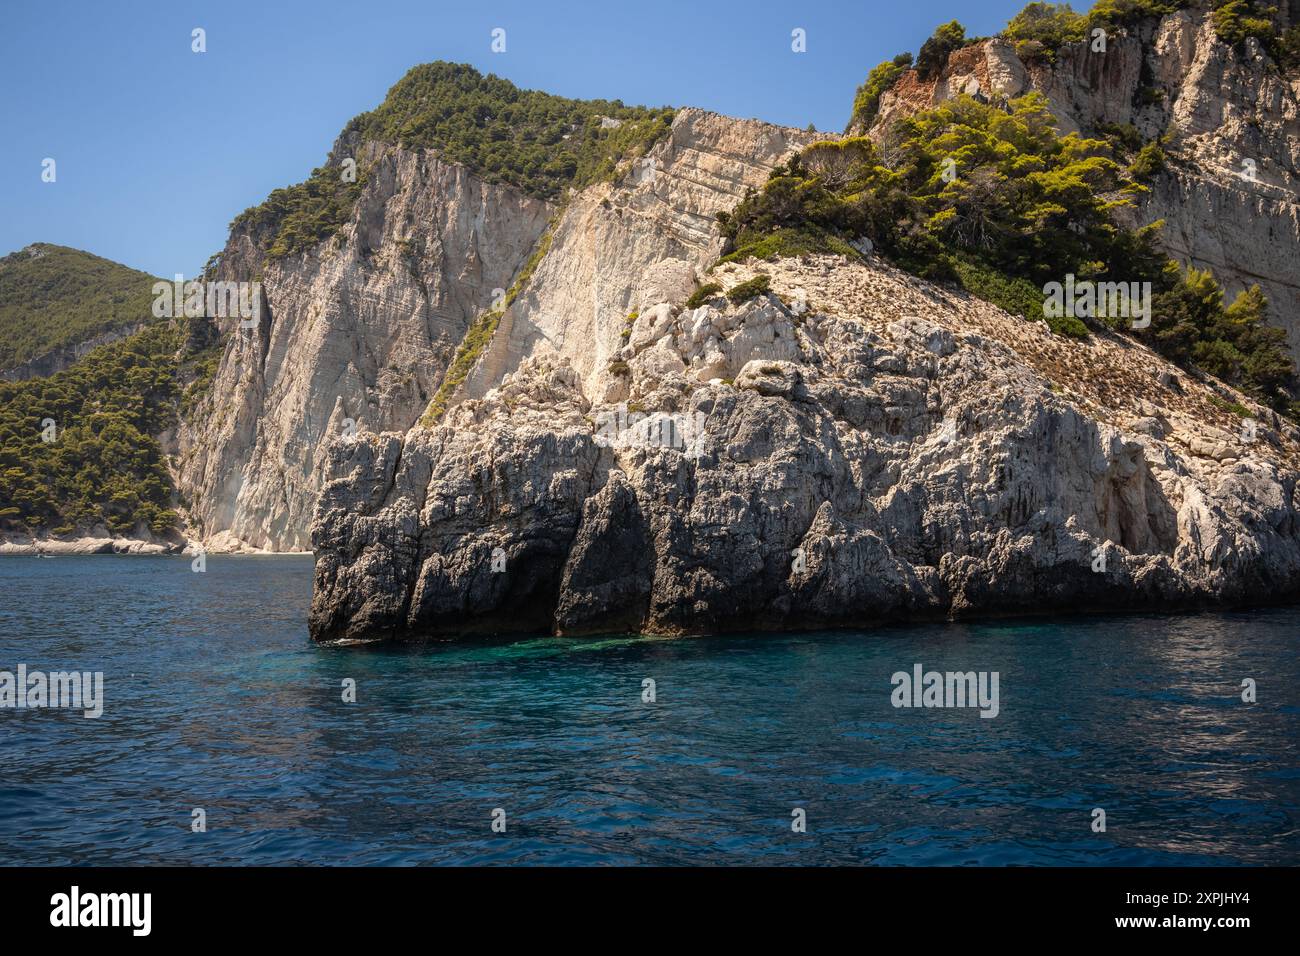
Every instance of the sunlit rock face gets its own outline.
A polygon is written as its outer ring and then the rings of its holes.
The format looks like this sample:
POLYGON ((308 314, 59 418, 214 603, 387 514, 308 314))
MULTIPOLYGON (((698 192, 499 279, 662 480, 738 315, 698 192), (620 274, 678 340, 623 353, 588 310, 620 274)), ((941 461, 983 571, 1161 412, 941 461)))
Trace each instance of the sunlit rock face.
POLYGON ((617 375, 550 353, 527 357, 481 398, 462 401, 435 427, 338 441, 312 533, 318 561, 310 627, 315 639, 403 639, 526 631, 572 634, 629 630, 672 634, 861 625, 887 620, 1049 610, 1170 607, 1276 598, 1300 590, 1300 535, 1296 509, 1297 431, 1259 407, 1249 426, 1222 409, 1224 386, 1194 381, 1133 340, 1104 334, 1081 344, 972 298, 942 290, 881 264, 816 257, 719 268, 712 277, 729 288, 763 271, 773 291, 736 305, 721 296, 694 310, 668 301, 641 311, 617 356, 617 375))
POLYGON ((406 430, 421 416, 468 325, 506 287, 547 226, 554 207, 506 186, 486 184, 461 166, 443 162, 431 151, 411 151, 370 144, 366 162, 375 161, 349 223, 332 239, 304 253, 268 261, 255 237, 236 229, 224 250, 218 279, 261 282, 266 307, 251 330, 231 324, 229 340, 208 400, 180 436, 178 486, 189 501, 194 532, 209 549, 307 550, 309 524, 320 490, 326 448, 339 436, 355 429, 406 430))
MULTIPOLYGON (((469 324, 509 288, 557 214, 557 207, 506 186, 487 184, 463 167, 441 161, 434 152, 342 140, 335 146, 330 165, 353 154, 372 169, 351 220, 335 238, 299 255, 269 261, 257 236, 236 228, 223 253, 217 280, 261 281, 267 307, 252 330, 227 323, 231 335, 208 401, 180 436, 177 473, 195 534, 211 550, 308 550, 309 523, 321 489, 327 447, 352 431, 406 431, 424 412, 469 324)), ((585 372, 603 373, 620 340, 625 317, 638 305, 686 295, 721 247, 714 216, 742 200, 746 188, 760 186, 775 165, 816 137, 800 131, 689 109, 680 111, 668 136, 616 183, 600 183, 570 197, 539 266, 456 398, 483 394, 526 357, 542 351, 565 355, 585 372)))

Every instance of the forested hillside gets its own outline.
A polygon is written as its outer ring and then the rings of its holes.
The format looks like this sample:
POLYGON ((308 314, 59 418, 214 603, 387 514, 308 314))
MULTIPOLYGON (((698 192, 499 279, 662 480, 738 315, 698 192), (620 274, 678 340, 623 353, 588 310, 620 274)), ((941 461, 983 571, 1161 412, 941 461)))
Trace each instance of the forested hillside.
POLYGON ((98 334, 133 325, 149 319, 155 277, 83 251, 46 243, 36 243, 0 259, 0 372, 55 350, 91 339, 98 334))

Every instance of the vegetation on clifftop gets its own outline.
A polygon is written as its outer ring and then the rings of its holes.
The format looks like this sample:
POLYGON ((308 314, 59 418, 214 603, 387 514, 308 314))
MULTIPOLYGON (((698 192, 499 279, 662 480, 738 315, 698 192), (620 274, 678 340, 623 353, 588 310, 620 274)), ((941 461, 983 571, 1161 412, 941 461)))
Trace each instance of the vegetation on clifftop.
MULTIPOLYGON (((1204 0, 1099 0, 1085 13, 1077 13, 1070 4, 1038 1, 1028 3, 1001 31, 1000 36, 1012 42, 1018 55, 1025 61, 1054 61, 1058 52, 1064 45, 1091 39, 1094 30, 1101 29, 1111 33, 1188 8, 1203 6, 1204 0)), ((1281 70, 1288 73, 1300 69, 1300 23, 1283 30, 1276 3, 1271 0, 1211 0, 1211 20, 1221 41, 1237 47, 1250 37, 1257 40, 1281 70)), ((881 97, 913 63, 911 53, 903 53, 872 68, 865 82, 857 89, 847 129, 867 130, 875 119, 881 97)), ((933 36, 924 43, 914 65, 919 79, 930 80, 940 73, 953 52, 975 41, 965 37, 964 27, 955 20, 938 28, 933 36)))
MULTIPOLYGON (((883 151, 865 137, 815 143, 773 172, 765 185, 719 219, 730 248, 724 259, 771 258, 821 251, 859 257, 867 242, 907 270, 932 280, 953 282, 1011 312, 1045 320, 1058 333, 1086 337, 1089 327, 1079 317, 1045 315, 1045 285, 1068 278, 1099 283, 1152 283, 1151 327, 1135 331, 1117 317, 1107 319, 1177 362, 1213 373, 1280 410, 1291 410, 1295 373, 1280 330, 1264 325, 1265 297, 1253 288, 1225 307, 1222 290, 1207 273, 1184 272, 1157 249, 1160 222, 1134 232, 1121 228, 1114 214, 1146 190, 1117 159, 1108 141, 1061 134, 1043 96, 1031 93, 1002 108, 963 96, 899 121, 883 151)), ((1147 173, 1155 158, 1148 153, 1136 173, 1147 173)))
POLYGON ((880 98, 912 64, 913 58, 911 52, 905 52, 879 64, 870 72, 866 80, 857 90, 849 123, 846 130, 856 127, 865 131, 874 121, 878 111, 880 98))
POLYGON ((559 200, 569 187, 579 188, 613 176, 621 162, 643 155, 648 146, 667 132, 675 110, 625 106, 621 101, 571 99, 533 90, 522 90, 506 80, 461 64, 437 62, 414 67, 393 87, 381 107, 353 119, 344 132, 359 134, 360 139, 396 143, 406 148, 437 149, 446 159, 465 165, 490 182, 508 183, 540 199, 559 200))
MULTIPOLYGON (((613 177, 669 130, 674 109, 626 106, 619 101, 572 99, 520 88, 496 75, 484 75, 468 65, 437 62, 414 67, 392 88, 379 108, 351 119, 343 131, 342 142, 382 142, 413 149, 434 149, 448 161, 462 164, 487 181, 511 185, 535 197, 551 201, 562 199, 568 190, 613 177)), ((341 165, 317 169, 305 183, 274 191, 263 204, 245 211, 231 225, 252 229, 273 258, 304 250, 330 236, 346 223, 364 182, 366 169, 358 167, 356 183, 343 183, 341 165)))
POLYGON ((760 274, 749 280, 739 283, 726 293, 727 298, 734 304, 740 304, 770 291, 770 277, 764 274, 760 274))
MULTIPOLYGON (((1009 22, 1001 35, 1015 42, 1017 53, 1028 59, 1040 57, 1052 60, 1062 45, 1087 39, 1097 27, 1109 31, 1131 27, 1143 21, 1164 16, 1182 9, 1200 6, 1195 0, 1100 0, 1085 14, 1076 13, 1068 3, 1032 2, 1009 22)), ((1211 17, 1216 33, 1223 42, 1236 46, 1251 37, 1256 38, 1281 69, 1290 70, 1300 64, 1300 26, 1281 30, 1277 4, 1266 0, 1212 0, 1211 17)))
POLYGON ((950 55, 971 42, 966 36, 964 27, 959 21, 953 20, 938 27, 933 35, 923 43, 917 56, 915 66, 921 80, 929 80, 938 74, 946 64, 950 55))
POLYGON ((261 204, 242 213, 231 223, 231 229, 247 229, 265 248, 270 259, 280 258, 310 248, 334 235, 348 221, 365 182, 366 170, 357 169, 355 181, 348 182, 343 179, 343 167, 327 167, 314 168, 309 179, 302 183, 274 190, 261 204))

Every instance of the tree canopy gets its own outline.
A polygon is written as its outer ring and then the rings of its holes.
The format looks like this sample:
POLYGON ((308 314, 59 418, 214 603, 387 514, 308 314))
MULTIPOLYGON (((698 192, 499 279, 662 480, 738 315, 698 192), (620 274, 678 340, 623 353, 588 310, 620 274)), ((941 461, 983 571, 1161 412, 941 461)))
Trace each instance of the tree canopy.
POLYGON ((213 347, 191 352, 185 343, 202 337, 187 335, 186 323, 208 320, 155 321, 143 331, 93 350, 69 368, 52 376, 17 382, 0 382, 0 526, 37 533, 68 533, 102 523, 112 532, 127 533, 143 523, 157 534, 175 525, 174 492, 158 435, 176 423, 186 381, 192 383, 189 391, 205 388, 217 355, 213 347))
POLYGON ((62 347, 72 346, 104 333, 143 322, 151 317, 152 287, 155 277, 80 250, 44 243, 36 243, 0 259, 0 369, 9 369, 62 347))

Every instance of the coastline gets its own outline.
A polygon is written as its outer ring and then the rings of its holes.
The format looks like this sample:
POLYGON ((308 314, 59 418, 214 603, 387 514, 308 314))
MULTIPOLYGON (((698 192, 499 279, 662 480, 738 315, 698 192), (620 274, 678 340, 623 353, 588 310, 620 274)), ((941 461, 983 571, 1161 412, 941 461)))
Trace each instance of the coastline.
POLYGON ((8 534, 0 536, 0 557, 11 556, 159 555, 194 556, 201 552, 211 554, 260 556, 299 555, 314 555, 312 551, 275 551, 243 548, 231 549, 213 549, 194 539, 175 537, 147 537, 88 534, 72 538, 38 537, 8 534))
POLYGON ((102 535, 85 535, 75 538, 39 538, 28 536, 6 536, 0 540, 0 556, 57 556, 107 554, 136 554, 153 555, 190 553, 196 544, 187 540, 179 542, 153 538, 102 535))

